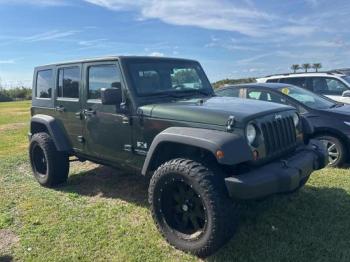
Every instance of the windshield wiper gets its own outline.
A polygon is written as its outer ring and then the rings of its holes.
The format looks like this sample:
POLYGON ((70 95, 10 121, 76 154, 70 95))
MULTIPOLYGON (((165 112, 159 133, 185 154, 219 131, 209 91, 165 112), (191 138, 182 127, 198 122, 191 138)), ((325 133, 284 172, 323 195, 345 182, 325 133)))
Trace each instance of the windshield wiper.
POLYGON ((190 89, 182 91, 184 93, 198 93, 202 95, 208 96, 212 94, 211 93, 205 90, 197 89, 190 89))
POLYGON ((345 104, 341 103, 336 103, 331 106, 330 107, 330 108, 334 108, 343 106, 345 104))

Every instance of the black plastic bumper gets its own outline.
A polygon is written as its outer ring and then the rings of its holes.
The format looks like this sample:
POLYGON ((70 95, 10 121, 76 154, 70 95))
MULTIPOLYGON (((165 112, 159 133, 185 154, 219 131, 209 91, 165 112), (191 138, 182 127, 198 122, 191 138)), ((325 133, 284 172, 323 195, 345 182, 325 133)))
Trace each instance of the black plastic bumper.
POLYGON ((287 158, 267 164, 246 173, 235 176, 227 177, 225 180, 226 186, 231 197, 235 199, 255 199, 278 193, 289 192, 298 188, 303 181, 315 170, 321 169, 326 166, 328 162, 327 153, 324 145, 316 140, 311 140, 308 146, 297 150, 293 155, 287 158))

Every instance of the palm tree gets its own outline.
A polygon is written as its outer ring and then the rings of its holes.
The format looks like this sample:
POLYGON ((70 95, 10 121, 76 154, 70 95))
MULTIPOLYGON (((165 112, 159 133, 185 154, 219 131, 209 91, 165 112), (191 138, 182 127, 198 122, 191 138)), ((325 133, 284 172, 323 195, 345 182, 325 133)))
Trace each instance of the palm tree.
POLYGON ((301 69, 300 65, 296 64, 294 64, 291 66, 291 70, 292 69, 295 74, 297 70, 301 69))
POLYGON ((304 63, 306 64, 302 64, 302 68, 306 71, 304 72, 308 72, 308 69, 312 68, 310 67, 312 66, 308 63, 304 63))
POLYGON ((312 65, 313 69, 315 69, 316 72, 318 72, 318 70, 322 68, 322 64, 320 63, 315 63, 312 65))

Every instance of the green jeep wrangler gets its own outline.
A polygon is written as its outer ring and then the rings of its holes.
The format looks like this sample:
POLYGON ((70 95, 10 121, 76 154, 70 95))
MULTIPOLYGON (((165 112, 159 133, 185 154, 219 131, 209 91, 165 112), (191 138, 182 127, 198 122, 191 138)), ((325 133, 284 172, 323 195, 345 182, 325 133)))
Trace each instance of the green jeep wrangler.
POLYGON ((208 256, 227 242, 234 233, 237 226, 239 200, 255 199, 276 193, 286 193, 295 191, 305 184, 313 171, 325 167, 327 159, 324 147, 316 141, 307 141, 307 135, 313 131, 292 107, 271 103, 234 98, 216 97, 210 83, 199 63, 192 60, 165 58, 120 56, 47 65, 35 68, 31 114, 29 155, 34 176, 42 186, 53 187, 67 181, 71 155, 82 161, 88 160, 96 163, 135 171, 149 178, 149 202, 155 223, 168 242, 177 248, 201 256, 208 256))

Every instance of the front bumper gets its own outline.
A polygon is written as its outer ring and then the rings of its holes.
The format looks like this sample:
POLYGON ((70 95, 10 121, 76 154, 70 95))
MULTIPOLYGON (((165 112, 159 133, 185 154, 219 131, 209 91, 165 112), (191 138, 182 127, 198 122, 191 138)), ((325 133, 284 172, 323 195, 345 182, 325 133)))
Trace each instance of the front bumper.
POLYGON ((249 199, 255 199, 278 193, 289 192, 298 188, 303 181, 307 180, 309 175, 315 170, 325 167, 329 163, 325 146, 317 140, 311 140, 308 146, 299 149, 290 157, 276 161, 242 174, 225 178, 225 183, 231 198, 244 200, 249 199))

